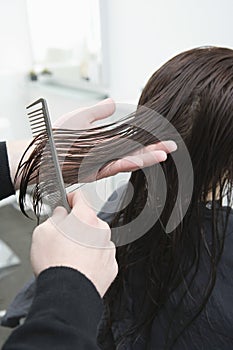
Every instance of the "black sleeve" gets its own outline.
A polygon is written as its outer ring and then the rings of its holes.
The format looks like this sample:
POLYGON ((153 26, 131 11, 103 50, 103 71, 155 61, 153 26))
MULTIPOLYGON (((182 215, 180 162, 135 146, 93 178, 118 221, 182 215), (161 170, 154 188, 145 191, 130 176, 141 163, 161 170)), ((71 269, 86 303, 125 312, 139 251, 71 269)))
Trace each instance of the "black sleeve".
POLYGON ((5 142, 0 142, 0 200, 5 198, 15 193, 15 190, 11 180, 7 153, 6 144, 5 142))
POLYGON ((11 335, 1 350, 72 350, 76 349, 83 350, 94 350, 98 349, 96 342, 97 327, 101 317, 103 305, 102 300, 94 286, 83 274, 73 269, 65 267, 53 267, 42 272, 37 279, 36 293, 32 305, 25 323, 17 328, 11 335))

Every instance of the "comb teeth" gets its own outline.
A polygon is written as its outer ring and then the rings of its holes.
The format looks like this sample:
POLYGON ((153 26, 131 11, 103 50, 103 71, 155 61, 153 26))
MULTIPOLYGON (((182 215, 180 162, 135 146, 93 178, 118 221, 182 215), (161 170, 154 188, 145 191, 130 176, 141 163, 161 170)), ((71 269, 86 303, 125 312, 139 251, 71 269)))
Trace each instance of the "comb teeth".
POLYGON ((35 102, 27 107, 27 110, 32 109, 30 108, 37 107, 26 114, 28 114, 28 116, 29 120, 33 137, 35 137, 39 135, 41 133, 45 131, 46 131, 45 114, 43 102, 43 99, 40 99, 35 102), (39 103, 41 105, 39 109, 38 107, 39 103))
POLYGON ((49 113, 46 100, 41 98, 27 107, 27 111, 30 123, 33 136, 38 136, 40 133, 45 132, 47 137, 46 151, 41 154, 41 159, 46 161, 44 168, 43 165, 43 161, 41 162, 39 171, 40 177, 40 182, 44 176, 48 179, 42 187, 41 200, 43 196, 48 196, 51 209, 55 209, 59 205, 64 206, 70 213, 70 208, 67 200, 66 195, 62 173, 60 168, 59 161, 54 140, 52 128, 50 120, 49 113), (49 167, 49 171, 45 170, 49 167), (52 175, 52 180, 50 180, 52 175))

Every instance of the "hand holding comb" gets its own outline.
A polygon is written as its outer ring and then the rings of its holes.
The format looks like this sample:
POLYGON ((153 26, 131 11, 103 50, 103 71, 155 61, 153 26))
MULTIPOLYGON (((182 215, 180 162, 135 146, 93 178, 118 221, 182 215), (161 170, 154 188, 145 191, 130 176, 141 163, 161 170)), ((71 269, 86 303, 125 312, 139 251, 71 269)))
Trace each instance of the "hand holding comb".
POLYGON ((43 193, 47 200, 49 207, 53 210, 58 206, 63 206, 70 213, 70 208, 67 200, 65 188, 57 153, 53 135, 47 103, 45 99, 41 98, 36 101, 28 106, 27 108, 29 120, 33 136, 36 137, 41 133, 45 133, 48 140, 47 144, 46 144, 39 171, 39 175, 42 185, 43 189, 43 193))

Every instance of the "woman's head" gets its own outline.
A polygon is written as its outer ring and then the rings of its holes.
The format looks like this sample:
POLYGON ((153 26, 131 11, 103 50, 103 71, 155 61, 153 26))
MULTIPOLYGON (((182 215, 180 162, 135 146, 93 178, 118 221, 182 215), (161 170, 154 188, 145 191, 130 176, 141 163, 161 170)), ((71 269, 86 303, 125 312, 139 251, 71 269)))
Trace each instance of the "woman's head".
MULTIPOLYGON (((170 122, 176 129, 185 143, 191 158, 194 176, 193 194, 187 214, 177 227, 168 235, 165 229, 173 208, 175 201, 182 203, 186 196, 176 199, 179 186, 176 167, 171 156, 161 166, 165 175, 167 188, 166 202, 160 218, 147 234, 139 240, 127 246, 118 249, 118 256, 120 267, 119 278, 115 285, 119 287, 130 269, 138 266, 143 260, 145 264, 145 295, 143 300, 150 302, 141 305, 141 314, 134 324, 135 328, 129 330, 136 335, 142 326, 148 324, 157 314, 176 288, 181 285, 183 290, 179 297, 178 306, 171 318, 170 326, 167 330, 167 345, 171 344, 177 339, 184 328, 189 326, 204 308, 215 285, 217 266, 223 251, 225 234, 227 227, 229 208, 220 219, 222 212, 217 209, 222 206, 223 196, 227 197, 229 206, 232 205, 233 191, 233 50, 224 48, 208 47, 194 49, 180 54, 170 60, 154 73, 144 88, 138 104, 156 111, 170 122), (206 257, 209 271, 205 277, 207 283, 202 288, 200 296, 194 295, 197 301, 193 304, 192 297, 192 291, 202 267, 200 263, 204 254, 206 257), (212 232, 211 237, 207 237, 204 222, 203 205, 211 197, 212 204, 210 212, 212 224, 212 232), (187 313, 184 304, 191 305, 188 318, 183 316, 187 313), (222 225, 217 224, 221 218, 222 225), (179 328, 178 323, 184 325, 179 328), (141 316, 144 312, 145 318, 141 316)), ((133 203, 119 213, 113 221, 113 225, 118 225, 121 219, 125 224, 139 214, 148 193, 145 192, 146 182, 145 177, 142 172, 138 171, 131 176, 130 182, 136 187, 133 203)), ((153 211, 159 204, 159 197, 163 189, 155 182, 156 189, 152 205, 153 211)), ((152 177, 156 176, 152 168, 147 170, 152 177)), ((189 172, 184 168, 184 179, 189 172)), ((177 215, 183 216, 179 211, 182 205, 177 210, 177 215)))
MULTIPOLYGON (((177 172, 177 167, 172 156, 168 156, 167 161, 161 164, 166 180, 167 199, 162 217, 162 224, 166 227, 175 203, 182 203, 186 200, 187 184, 193 185, 193 193, 190 208, 190 212, 197 209, 200 202, 204 202, 212 198, 214 203, 217 199, 222 202, 224 196, 228 196, 229 205, 232 199, 233 165, 233 50, 225 48, 208 47, 204 48, 198 48, 181 53, 170 60, 152 75, 142 92, 139 102, 139 106, 147 107, 143 116, 143 109, 139 108, 135 118, 140 120, 144 118, 152 132, 156 133, 158 126, 156 114, 151 118, 148 111, 153 110, 169 121, 173 125, 184 142, 191 158, 194 178, 194 186, 190 180, 191 171, 187 168, 184 158, 182 142, 177 149, 180 154, 180 161, 184 163, 182 171, 182 183, 180 183, 177 172), (177 200, 179 186, 183 188, 183 192, 177 200)), ((127 217, 127 223, 140 213, 148 195, 145 191, 146 179, 142 172, 132 173, 131 182, 137 186, 134 200, 141 204, 131 206, 123 212, 123 216, 127 217)), ((153 209, 159 205, 164 192, 164 187, 160 186, 155 182, 156 192, 152 196, 152 201, 151 205, 153 209)), ((156 177, 154 167, 147 170, 151 178, 156 177)), ((164 130, 162 127, 160 135, 170 137, 168 127, 163 135, 164 130)), ((182 204, 177 210, 177 216, 182 217, 182 204)), ((140 138, 146 139, 146 134, 140 138)), ((179 144, 179 138, 175 139, 179 144)))
POLYGON ((194 173, 194 177, 196 181, 196 192, 199 185, 199 191, 202 191, 201 187, 207 190, 207 185, 215 184, 226 178, 232 180, 233 156, 233 50, 225 48, 211 47, 203 47, 184 52, 176 56, 163 65, 160 69, 153 74, 144 88, 139 101, 139 105, 143 105, 148 107, 154 109, 173 124, 184 141, 188 149, 193 163, 194 173))

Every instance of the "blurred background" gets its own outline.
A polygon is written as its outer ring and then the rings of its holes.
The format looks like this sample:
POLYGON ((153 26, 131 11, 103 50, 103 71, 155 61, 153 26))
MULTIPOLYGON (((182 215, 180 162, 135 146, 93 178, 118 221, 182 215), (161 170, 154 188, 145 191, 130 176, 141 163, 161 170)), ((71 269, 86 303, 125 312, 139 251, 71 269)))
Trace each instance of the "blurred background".
MULTIPOLYGON (((232 0, 194 0, 82 0, 0 0, 0 43, 1 47, 0 66, 0 140, 8 140, 30 138, 31 134, 24 107, 41 96, 47 99, 53 120, 68 111, 93 104, 108 96, 112 97, 118 102, 136 104, 142 89, 150 75, 166 61, 179 52, 198 46, 209 45, 233 47, 233 25, 232 21, 233 5, 232 0)), ((15 196, 1 203, 0 212, 0 238, 3 242, 0 246, 0 316, 4 315, 5 309, 16 293, 32 274, 28 261, 31 233, 35 223, 23 217, 18 210, 15 196), (2 248, 5 242, 8 248, 2 248)), ((0 327, 0 346, 10 331, 0 327)))

